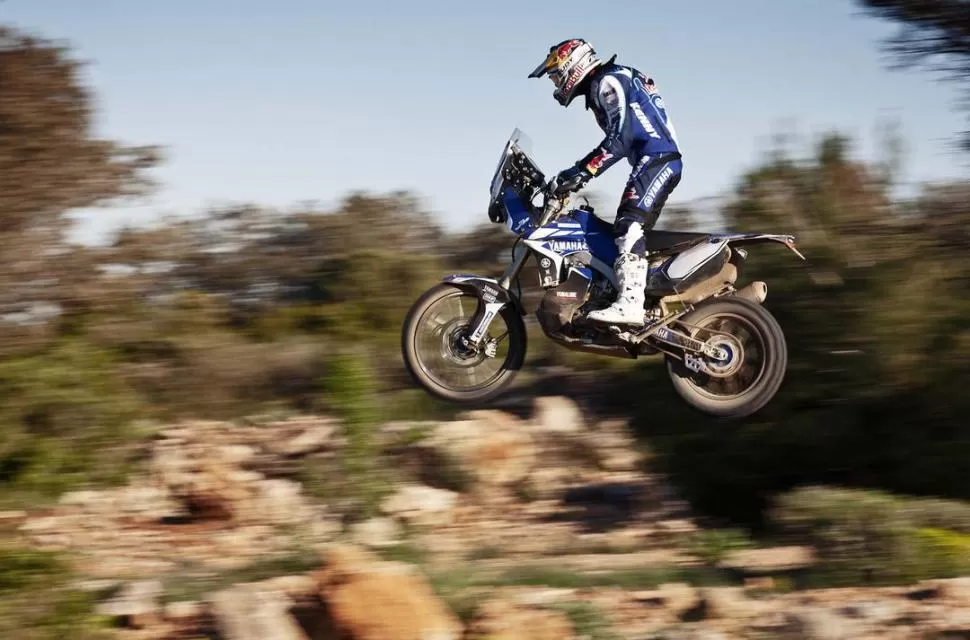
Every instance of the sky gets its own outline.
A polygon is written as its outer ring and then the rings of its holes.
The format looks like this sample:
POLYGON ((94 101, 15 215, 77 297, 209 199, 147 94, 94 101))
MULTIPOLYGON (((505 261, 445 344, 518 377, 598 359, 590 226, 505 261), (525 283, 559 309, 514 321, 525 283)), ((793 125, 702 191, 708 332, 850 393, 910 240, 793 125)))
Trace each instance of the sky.
MULTIPOLYGON (((0 3, 0 22, 69 44, 75 57, 86 62, 84 77, 96 100, 98 134, 130 144, 160 144, 167 160, 154 174, 162 185, 148 202, 84 213, 77 239, 93 242, 123 224, 140 224, 163 215, 194 215, 210 206, 245 202, 287 208, 309 201, 331 208, 352 191, 413 190, 442 225, 457 231, 486 221, 488 184, 505 141, 516 126, 530 135, 536 160, 549 176, 578 160, 603 137, 581 99, 565 110, 554 101, 549 80, 526 78, 553 44, 570 37, 587 38, 601 55, 638 68, 656 80, 678 132, 685 159, 683 180, 668 202, 680 205, 730 192, 740 175, 760 160, 775 133, 790 129, 807 141, 833 128, 854 136, 859 158, 875 158, 880 151, 877 127, 888 118, 897 122, 906 141, 902 180, 910 183, 966 176, 966 161, 952 150, 954 135, 963 128, 955 87, 921 71, 894 72, 879 45, 893 26, 861 13, 850 0, 702 0, 620 2, 491 0, 487 3, 450 0, 141 0, 6 0, 0 3)), ((589 186, 604 196, 610 220, 629 170, 620 162, 589 186)))

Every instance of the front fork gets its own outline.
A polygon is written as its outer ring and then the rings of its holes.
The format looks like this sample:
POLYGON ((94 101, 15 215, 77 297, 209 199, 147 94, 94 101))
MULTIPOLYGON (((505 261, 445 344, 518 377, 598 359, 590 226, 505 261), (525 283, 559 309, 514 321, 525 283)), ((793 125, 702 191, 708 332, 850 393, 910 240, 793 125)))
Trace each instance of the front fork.
POLYGON ((473 287, 483 304, 479 308, 469 325, 470 333, 461 340, 465 347, 476 352, 484 347, 486 355, 494 358, 496 345, 487 343, 483 345, 484 338, 492 322, 505 306, 512 304, 521 312, 520 304, 512 295, 510 291, 511 284, 518 276, 529 257, 529 250, 524 250, 517 257, 514 252, 512 261, 498 281, 488 278, 454 276, 445 280, 455 284, 473 287))

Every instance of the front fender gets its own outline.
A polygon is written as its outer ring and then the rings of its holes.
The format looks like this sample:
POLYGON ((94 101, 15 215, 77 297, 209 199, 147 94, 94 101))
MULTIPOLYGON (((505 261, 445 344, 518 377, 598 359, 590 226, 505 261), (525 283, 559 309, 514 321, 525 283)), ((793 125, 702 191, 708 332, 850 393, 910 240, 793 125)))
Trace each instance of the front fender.
POLYGON ((484 304, 500 303, 512 306, 520 316, 525 316, 525 310, 520 300, 510 291, 501 287, 497 279, 480 276, 464 274, 453 274, 443 278, 442 282, 454 285, 471 292, 475 293, 484 304))

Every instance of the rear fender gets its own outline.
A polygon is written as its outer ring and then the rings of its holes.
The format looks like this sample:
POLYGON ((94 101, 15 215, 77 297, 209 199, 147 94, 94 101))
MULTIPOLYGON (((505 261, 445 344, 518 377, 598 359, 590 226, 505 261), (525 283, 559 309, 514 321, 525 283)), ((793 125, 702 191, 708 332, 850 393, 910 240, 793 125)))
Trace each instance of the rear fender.
MULTIPOLYGON (((732 248, 746 245, 770 242, 774 242, 782 244, 803 260, 806 260, 805 256, 797 249, 794 235, 750 233, 748 234, 733 234, 718 236, 722 239, 725 239, 732 248)), ((746 254, 741 252, 743 258, 746 254)))
POLYGON ((476 346, 480 346, 482 339, 485 335, 493 319, 507 306, 514 308, 520 317, 525 315, 524 309, 519 299, 508 290, 501 287, 497 279, 471 275, 455 274, 443 278, 444 283, 451 284, 477 296, 480 303, 476 312, 469 324, 471 331, 468 341, 476 346))

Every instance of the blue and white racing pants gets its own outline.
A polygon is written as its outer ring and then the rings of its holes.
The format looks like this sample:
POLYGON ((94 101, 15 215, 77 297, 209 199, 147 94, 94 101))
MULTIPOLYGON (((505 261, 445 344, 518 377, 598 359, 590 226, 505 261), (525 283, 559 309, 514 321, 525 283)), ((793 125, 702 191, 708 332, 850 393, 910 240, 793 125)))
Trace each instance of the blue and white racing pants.
POLYGON ((630 253, 643 257, 646 253, 644 234, 650 231, 654 226, 668 197, 680 182, 683 166, 679 153, 654 156, 644 156, 634 167, 623 194, 614 225, 617 245, 621 254, 630 253))

